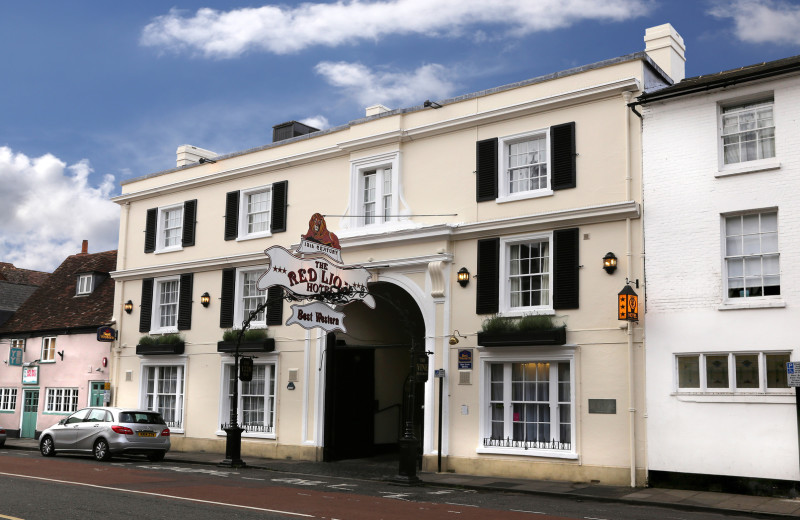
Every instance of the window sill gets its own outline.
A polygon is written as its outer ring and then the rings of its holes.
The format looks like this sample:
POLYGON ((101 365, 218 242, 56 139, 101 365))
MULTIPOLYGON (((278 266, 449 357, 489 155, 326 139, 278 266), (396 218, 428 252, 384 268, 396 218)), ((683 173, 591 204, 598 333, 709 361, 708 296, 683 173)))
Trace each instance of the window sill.
POLYGON ((578 454, 571 451, 545 450, 539 449, 528 449, 528 450, 513 448, 494 448, 479 446, 475 453, 482 454, 508 455, 532 457, 553 458, 573 460, 578 460, 578 454))
MULTIPOLYGON (((254 433, 242 432, 242 438, 265 439, 270 440, 274 440, 278 437, 273 433, 254 433)), ((227 436, 226 432, 222 430, 218 430, 216 433, 217 436, 223 437, 227 436)))
POLYGON ((740 163, 735 165, 725 166, 715 174, 717 178, 736 175, 766 171, 776 170, 781 168, 781 162, 774 160, 763 160, 759 161, 753 161, 746 163, 740 163))
POLYGON ((174 247, 159 249, 154 250, 154 254, 158 255, 159 254, 164 254, 173 252, 182 251, 184 247, 180 246, 174 246, 174 247))
POLYGON ((269 238, 272 237, 271 232, 263 232, 265 233, 251 234, 242 236, 238 236, 236 239, 237 242, 246 241, 257 239, 269 238))
POLYGON ((39 364, 54 364, 55 362, 55 360, 39 360, 39 364))
POLYGON ((736 393, 732 392, 720 393, 701 392, 695 393, 679 392, 670 394, 674 397, 683 402, 712 403, 754 403, 777 404, 795 404, 795 393, 789 390, 784 392, 766 393, 761 392, 755 393, 736 393))
POLYGON ((718 306, 718 310, 722 311, 733 310, 755 309, 776 308, 785 308, 787 303, 782 299, 760 299, 750 298, 754 301, 746 301, 738 302, 728 301, 718 306))
POLYGON ((518 201, 544 197, 551 196, 555 193, 550 188, 545 190, 539 190, 535 191, 518 193, 507 195, 508 194, 501 195, 496 199, 496 203, 502 203, 518 201))

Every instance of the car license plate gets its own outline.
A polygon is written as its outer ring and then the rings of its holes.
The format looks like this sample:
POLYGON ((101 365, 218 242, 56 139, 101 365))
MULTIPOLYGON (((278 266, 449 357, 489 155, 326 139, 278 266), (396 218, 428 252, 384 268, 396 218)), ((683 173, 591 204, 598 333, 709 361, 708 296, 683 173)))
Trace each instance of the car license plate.
POLYGON ((138 434, 138 436, 143 437, 154 437, 156 436, 155 432, 151 432, 139 431, 138 434))

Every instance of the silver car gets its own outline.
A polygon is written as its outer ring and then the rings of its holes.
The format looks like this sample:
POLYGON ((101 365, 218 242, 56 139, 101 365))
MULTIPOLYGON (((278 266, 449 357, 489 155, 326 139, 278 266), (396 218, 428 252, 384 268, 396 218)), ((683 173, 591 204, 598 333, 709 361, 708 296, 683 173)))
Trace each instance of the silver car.
POLYGON ((40 439, 40 451, 43 456, 53 456, 57 453, 84 453, 91 454, 99 461, 107 461, 114 455, 146 455, 150 461, 162 461, 170 447, 170 431, 160 413, 152 411, 110 407, 93 407, 80 410, 42 432, 40 439))

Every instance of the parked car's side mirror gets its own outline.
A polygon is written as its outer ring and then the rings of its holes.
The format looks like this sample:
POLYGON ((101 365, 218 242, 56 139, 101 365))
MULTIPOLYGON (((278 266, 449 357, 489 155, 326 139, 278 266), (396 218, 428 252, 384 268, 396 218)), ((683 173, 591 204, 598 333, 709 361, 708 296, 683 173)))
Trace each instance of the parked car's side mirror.
POLYGON ((66 418, 62 419, 61 419, 58 424, 61 425, 65 425, 67 420, 66 418))

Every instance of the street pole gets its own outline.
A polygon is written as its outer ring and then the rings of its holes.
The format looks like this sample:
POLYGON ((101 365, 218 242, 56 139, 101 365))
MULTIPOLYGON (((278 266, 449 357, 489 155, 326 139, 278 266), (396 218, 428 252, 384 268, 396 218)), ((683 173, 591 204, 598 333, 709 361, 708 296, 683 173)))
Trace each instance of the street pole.
POLYGON ((410 387, 408 395, 408 407, 403 437, 399 441, 400 452, 399 457, 399 468, 398 481, 409 485, 417 485, 421 482, 417 474, 417 464, 418 440, 414 433, 415 400, 416 388, 416 356, 415 341, 412 335, 412 342, 410 352, 410 387))
POLYGON ((445 374, 445 369, 437 370, 437 376, 439 379, 439 394, 438 417, 438 446, 437 450, 438 458, 438 472, 442 473, 442 434, 443 412, 443 385, 445 374))

